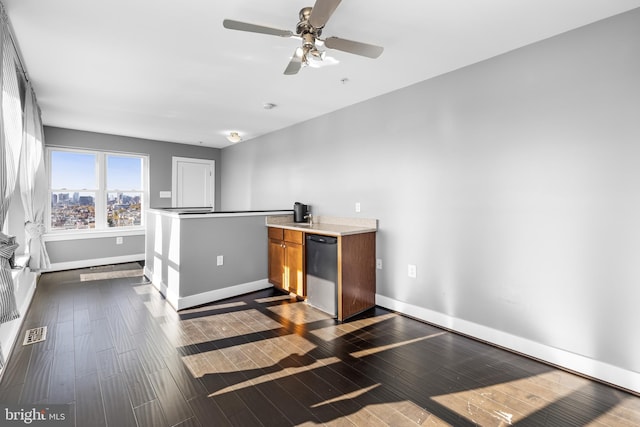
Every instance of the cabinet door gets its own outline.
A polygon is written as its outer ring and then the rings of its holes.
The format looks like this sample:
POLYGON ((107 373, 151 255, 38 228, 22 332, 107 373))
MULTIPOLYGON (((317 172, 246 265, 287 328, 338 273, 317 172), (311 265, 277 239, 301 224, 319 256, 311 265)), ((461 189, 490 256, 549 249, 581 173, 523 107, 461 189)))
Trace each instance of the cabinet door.
POLYGON ((293 293, 300 296, 304 296, 304 254, 303 250, 304 246, 302 244, 286 242, 285 255, 286 262, 285 265, 285 270, 286 282, 288 282, 288 290, 293 293))
POLYGON ((280 288, 285 289, 286 281, 284 276, 285 268, 285 251, 284 242, 279 240, 269 239, 268 252, 268 272, 269 282, 280 288))
POLYGON ((301 244, 302 245, 304 241, 304 234, 300 231, 286 229, 284 230, 283 231, 283 239, 286 242, 301 244))

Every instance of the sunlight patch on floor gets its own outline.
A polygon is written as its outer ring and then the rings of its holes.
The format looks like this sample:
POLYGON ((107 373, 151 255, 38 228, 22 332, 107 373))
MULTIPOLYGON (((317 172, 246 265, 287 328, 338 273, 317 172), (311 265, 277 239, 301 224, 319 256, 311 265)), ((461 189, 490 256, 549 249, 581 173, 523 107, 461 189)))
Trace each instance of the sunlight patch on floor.
POLYGON ((267 309, 269 310, 285 319, 285 320, 293 323, 297 325, 312 323, 318 321, 327 320, 331 319, 331 316, 304 303, 297 303, 295 304, 286 304, 270 307, 267 309))
POLYGON ((355 390, 349 393, 346 393, 328 400, 323 401, 310 406, 313 408, 317 408, 322 406, 339 402, 345 400, 353 399, 357 398, 366 393, 380 386, 380 384, 378 383, 370 386, 355 390))
POLYGON ((350 353, 350 355, 354 357, 359 358, 367 356, 389 350, 422 341, 439 336, 447 333, 448 332, 441 332, 422 337, 390 344, 366 349, 350 353))
POLYGON ((80 282, 90 281, 111 279, 120 278, 143 277, 143 269, 134 269, 132 270, 119 270, 80 274, 80 282))
MULTIPOLYGON (((163 301, 153 300, 149 301, 144 301, 144 305, 149 313, 155 318, 159 320, 165 317, 167 310, 166 306, 163 301)), ((163 324, 167 320, 161 320, 163 324)))
POLYGON ((242 300, 237 302, 233 302, 217 304, 214 303, 199 307, 193 308, 184 309, 180 311, 180 314, 186 314, 204 312, 211 311, 220 310, 239 307, 245 306, 248 304, 242 300))
POLYGON ((248 380, 234 384, 210 394, 209 397, 222 395, 226 393, 233 392, 252 387, 265 383, 276 381, 281 378, 298 375, 317 369, 324 368, 328 365, 339 363, 342 361, 336 357, 329 357, 331 358, 320 359, 311 364, 302 366, 282 368, 281 367, 273 372, 257 376, 248 380))
POLYGON ((554 402, 570 395, 575 390, 557 385, 553 380, 554 372, 549 372, 538 375, 478 388, 432 397, 433 400, 473 422, 483 425, 509 425, 520 422, 529 416, 543 409, 554 402), (538 389, 540 396, 531 392, 538 389), (554 383, 556 387, 551 387, 547 382, 554 383), (513 411, 514 407, 518 408, 519 412, 513 411))
POLYGON ((387 320, 396 316, 394 313, 390 313, 384 315, 352 321, 346 323, 342 323, 310 331, 314 335, 326 341, 331 341, 347 334, 387 320))
POLYGON ((277 296, 276 296, 260 298, 255 299, 254 301, 261 304, 273 302, 284 301, 292 300, 296 298, 290 295, 279 295, 277 296))
MULTIPOLYGON (((640 426, 640 402, 636 396, 630 395, 620 391, 614 391, 617 402, 610 402, 611 406, 607 410, 601 409, 599 414, 595 417, 586 425, 597 427, 605 426, 626 427, 636 427, 640 426)), ((555 375, 554 379, 560 377, 561 384, 560 389, 570 388, 571 394, 577 393, 579 397, 573 396, 577 400, 584 396, 580 390, 585 386, 587 391, 593 384, 585 378, 563 371, 559 371, 561 376, 555 375), (563 381, 567 378, 573 377, 575 380, 563 381), (573 386, 565 386, 567 382, 573 383, 573 386)), ((577 403, 571 402, 572 406, 577 403)))
POLYGON ((152 292, 157 292, 157 290, 152 286, 148 283, 147 283, 142 284, 133 286, 133 290, 139 295, 146 295, 154 293, 152 292))
POLYGON ((235 312, 223 313, 213 313, 209 315, 186 320, 182 324, 184 328, 198 330, 189 335, 192 339, 191 345, 209 341, 216 341, 252 333, 261 332, 282 328, 282 325, 255 309, 250 309, 235 312))
MULTIPOLYGON (((630 396, 626 399, 622 399, 618 404, 605 413, 594 419, 594 425, 599 425, 632 426, 640 426, 640 412, 636 412, 629 410, 627 405, 633 406, 634 403, 638 404, 637 397, 630 396)), ((639 407, 640 410, 640 405, 636 405, 639 407)))
POLYGON ((395 426, 396 425, 410 425, 433 426, 449 426, 449 425, 414 402, 407 400, 400 400, 396 401, 386 401, 379 403, 368 404, 366 408, 371 412, 384 421, 385 425, 395 426))
MULTIPOLYGON (((207 374, 221 374, 235 372, 250 369, 263 369, 274 372, 284 369, 295 369, 299 364, 304 364, 303 355, 315 349, 315 345, 302 337, 294 334, 265 339, 258 342, 253 342, 238 344, 232 346, 191 355, 183 356, 182 359, 195 377, 200 377, 207 374), (250 366, 243 366, 248 358, 246 355, 252 355, 250 366), (265 356, 259 359, 255 358, 257 352, 262 352, 265 356), (246 356, 242 361, 242 355, 246 356)), ((322 359, 316 363, 322 365, 322 359)), ((332 364, 334 358, 330 358, 332 364)))

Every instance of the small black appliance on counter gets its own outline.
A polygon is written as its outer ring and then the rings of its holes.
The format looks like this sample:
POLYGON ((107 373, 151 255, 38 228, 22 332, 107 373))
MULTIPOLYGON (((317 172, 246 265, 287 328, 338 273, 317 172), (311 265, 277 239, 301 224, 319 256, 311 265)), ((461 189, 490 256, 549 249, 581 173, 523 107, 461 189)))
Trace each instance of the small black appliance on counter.
POLYGON ((307 222, 308 216, 311 212, 311 206, 309 205, 303 204, 299 202, 295 202, 294 207, 294 222, 298 223, 307 222))

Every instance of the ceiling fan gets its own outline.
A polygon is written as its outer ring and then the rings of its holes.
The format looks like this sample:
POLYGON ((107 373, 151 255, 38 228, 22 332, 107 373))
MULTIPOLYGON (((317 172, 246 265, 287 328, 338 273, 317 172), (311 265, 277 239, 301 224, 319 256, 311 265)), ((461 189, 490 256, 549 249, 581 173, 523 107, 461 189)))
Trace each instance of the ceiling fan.
POLYGON ((296 38, 302 41, 302 46, 297 48, 284 72, 287 75, 297 74, 303 65, 309 65, 311 61, 321 61, 324 57, 325 52, 320 49, 325 47, 371 58, 378 58, 383 51, 382 47, 370 44, 334 37, 329 37, 325 39, 320 38, 324 27, 339 4, 342 0, 316 0, 314 7, 306 7, 300 10, 299 15, 300 20, 297 25, 295 35, 292 31, 279 29, 228 19, 223 20, 223 26, 228 29, 258 33, 290 38, 296 38))

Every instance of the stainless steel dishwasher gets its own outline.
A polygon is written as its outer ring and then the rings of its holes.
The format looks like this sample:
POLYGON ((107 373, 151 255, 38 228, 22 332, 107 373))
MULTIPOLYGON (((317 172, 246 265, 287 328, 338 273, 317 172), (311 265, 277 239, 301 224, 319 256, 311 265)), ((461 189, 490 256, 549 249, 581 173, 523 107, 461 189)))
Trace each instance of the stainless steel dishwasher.
POLYGON ((311 234, 306 234, 306 270, 307 292, 307 303, 337 318, 337 238, 335 237, 311 234))

